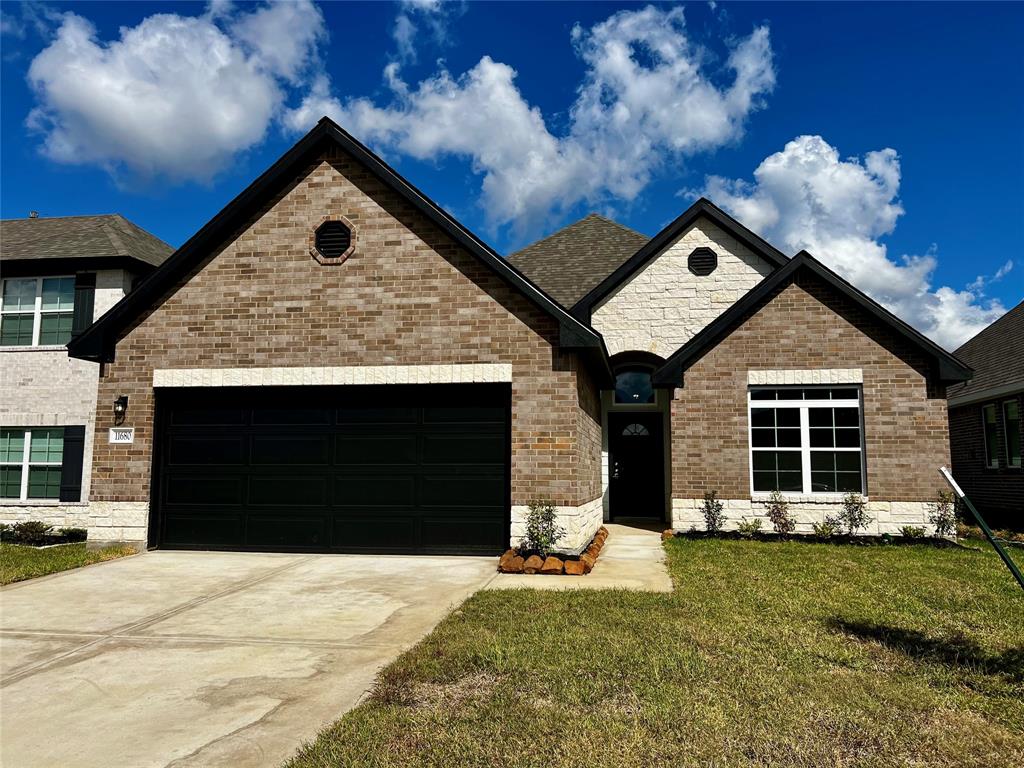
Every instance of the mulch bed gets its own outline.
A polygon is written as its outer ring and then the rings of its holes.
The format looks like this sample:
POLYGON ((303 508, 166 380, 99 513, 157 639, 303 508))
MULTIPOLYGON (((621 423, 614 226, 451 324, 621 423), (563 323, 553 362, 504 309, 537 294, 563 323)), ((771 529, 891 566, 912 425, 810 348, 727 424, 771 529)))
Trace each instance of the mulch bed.
POLYGON ((499 560, 498 570, 503 573, 514 573, 581 576, 591 572, 608 537, 608 529, 602 526, 586 549, 579 556, 562 556, 552 555, 544 556, 538 552, 513 548, 505 552, 499 560))
MULTIPOLYGON (((824 543, 840 545, 881 546, 924 545, 940 548, 964 548, 963 544, 951 539, 925 536, 916 538, 885 534, 881 535, 848 535, 844 534, 827 537, 820 537, 813 534, 803 534, 793 533, 785 537, 786 541, 809 543, 824 543)), ((767 532, 759 532, 751 534, 744 534, 734 530, 710 533, 706 531, 695 530, 682 532, 675 532, 669 529, 663 532, 662 539, 681 538, 694 540, 703 539, 750 540, 769 542, 777 542, 783 539, 778 534, 767 532)))

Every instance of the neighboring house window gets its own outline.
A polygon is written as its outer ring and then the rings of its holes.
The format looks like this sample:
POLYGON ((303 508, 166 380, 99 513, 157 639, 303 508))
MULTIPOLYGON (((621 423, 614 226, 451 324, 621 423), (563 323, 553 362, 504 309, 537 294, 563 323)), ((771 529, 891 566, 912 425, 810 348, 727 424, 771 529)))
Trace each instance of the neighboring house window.
POLYGON ((651 371, 647 369, 627 369, 616 374, 615 393, 615 403, 622 404, 651 404, 655 402, 655 394, 651 379, 651 371))
POLYGON ((0 499, 56 499, 60 497, 62 469, 64 454, 64 427, 38 428, 25 429, 0 428, 0 499))
POLYGON ((862 424, 859 389, 852 387, 816 388, 759 388, 749 390, 749 410, 752 490, 756 492, 780 491, 802 493, 864 493, 862 424))
POLYGON ((986 467, 992 469, 998 468, 999 442, 999 438, 997 428, 997 407, 994 403, 983 406, 982 415, 984 435, 986 467))
POLYGON ((0 345, 18 346, 64 345, 70 340, 74 311, 75 277, 48 277, 44 278, 13 278, 4 280, 2 293, 0 297, 0 345))
POLYGON ((1004 433, 1006 437, 1006 443, 1007 463, 1009 467, 1018 468, 1022 467, 1020 417, 1019 412, 1019 404, 1017 400, 1010 400, 1003 403, 1003 415, 1004 433))

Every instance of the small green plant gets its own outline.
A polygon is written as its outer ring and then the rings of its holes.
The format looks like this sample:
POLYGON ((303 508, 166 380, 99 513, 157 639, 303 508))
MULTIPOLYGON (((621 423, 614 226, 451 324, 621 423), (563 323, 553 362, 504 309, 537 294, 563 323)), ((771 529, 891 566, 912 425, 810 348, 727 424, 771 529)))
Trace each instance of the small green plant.
POLYGON ((795 530, 796 522, 789 510, 789 504, 778 490, 773 490, 770 495, 766 507, 766 515, 780 538, 784 539, 795 530))
POLYGON ((947 490, 940 490, 935 501, 929 504, 928 522, 934 527, 934 533, 936 537, 945 537, 953 535, 957 530, 956 507, 956 499, 953 493, 947 490))
POLYGON ((9 524, 4 523, 0 523, 0 540, 6 540, 9 534, 11 527, 9 524))
POLYGON ((26 521, 12 524, 9 539, 13 543, 32 545, 40 545, 46 543, 47 539, 52 533, 52 526, 41 521, 26 521))
POLYGON ((916 526, 904 526, 900 528, 900 535, 905 538, 910 539, 920 539, 925 537, 926 533, 924 528, 916 526))
POLYGON ((826 517, 821 523, 812 523, 812 528, 813 534, 817 539, 824 540, 830 539, 839 533, 840 530, 837 521, 831 517, 826 517))
POLYGON ((529 504, 526 523, 526 532, 521 541, 521 549, 529 551, 534 551, 546 557, 554 550, 558 543, 565 536, 565 529, 557 525, 558 510, 547 500, 536 500, 529 504))
POLYGON ((859 530, 866 530, 874 519, 867 513, 866 502, 860 494, 851 492, 844 496, 841 510, 834 520, 841 529, 845 529, 849 536, 855 536, 859 530))
POLYGON ((762 521, 758 518, 754 518, 749 520, 744 516, 737 526, 737 529, 740 534, 745 537, 751 537, 759 533, 762 527, 762 521))
POLYGON ((87 530, 83 528, 73 527, 62 527, 57 530, 57 534, 68 542, 79 542, 86 541, 87 537, 87 530))
POLYGON ((716 533, 720 532, 726 519, 723 510, 724 506, 722 502, 717 499, 717 491, 711 490, 704 493, 702 512, 705 522, 705 530, 709 533, 716 533))

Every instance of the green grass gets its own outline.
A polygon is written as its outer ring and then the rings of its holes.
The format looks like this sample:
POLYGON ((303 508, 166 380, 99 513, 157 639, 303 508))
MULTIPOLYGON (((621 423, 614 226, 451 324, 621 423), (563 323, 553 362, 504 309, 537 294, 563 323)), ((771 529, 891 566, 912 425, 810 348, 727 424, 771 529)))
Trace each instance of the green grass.
POLYGON ((0 584, 4 585, 20 581, 134 554, 135 550, 125 546, 113 546, 93 551, 86 551, 86 543, 77 543, 42 549, 4 543, 0 543, 0 584))
POLYGON ((676 588, 671 595, 602 591, 486 591, 475 594, 417 646, 386 668, 370 698, 324 731, 288 764, 292 768, 319 766, 750 766, 1024 766, 1024 595, 993 553, 925 546, 889 547, 676 539, 666 544, 676 588))

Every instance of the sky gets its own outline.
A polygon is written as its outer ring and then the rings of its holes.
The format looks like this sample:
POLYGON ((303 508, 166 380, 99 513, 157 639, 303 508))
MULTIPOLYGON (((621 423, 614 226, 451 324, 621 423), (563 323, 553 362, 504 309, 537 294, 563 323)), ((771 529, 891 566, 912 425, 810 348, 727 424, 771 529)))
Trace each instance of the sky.
POLYGON ((322 117, 328 114, 492 246, 505 255, 594 210, 652 236, 703 194, 790 255, 804 248, 940 344, 953 350, 1024 297, 1024 3, 509 3, 437 2, 315 3, 311 1, 273 3, 3 3, 0 7, 0 213, 5 218, 118 212, 175 246, 183 243, 322 117))

